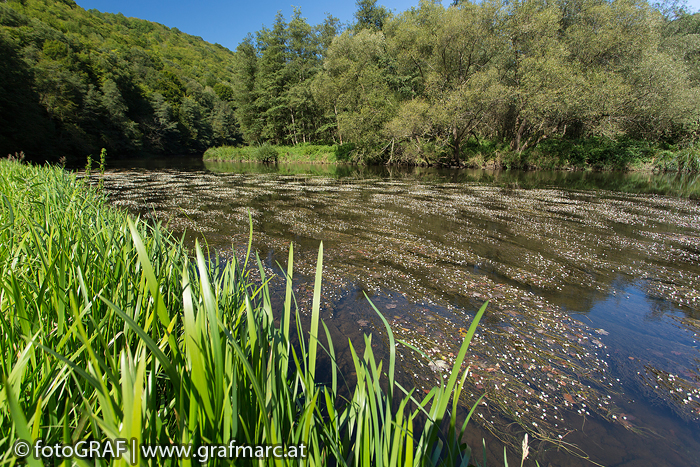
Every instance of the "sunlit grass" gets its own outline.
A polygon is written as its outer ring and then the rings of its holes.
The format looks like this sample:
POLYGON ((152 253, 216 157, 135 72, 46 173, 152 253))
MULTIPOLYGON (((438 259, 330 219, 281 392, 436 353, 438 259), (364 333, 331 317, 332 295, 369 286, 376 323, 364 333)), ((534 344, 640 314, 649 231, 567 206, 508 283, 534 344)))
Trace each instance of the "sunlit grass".
MULTIPOLYGON (((265 459, 264 465, 469 465, 470 449, 461 442, 469 418, 458 424, 455 412, 467 373, 461 370, 471 338, 485 309, 485 304, 474 318, 448 378, 422 397, 396 383, 395 340, 388 324, 381 315, 388 336, 389 358, 380 362, 372 352, 371 336, 365 336, 364 352, 358 353, 350 342, 357 382, 346 401, 340 395, 345 380, 339 372, 329 331, 320 318, 323 245, 319 248, 310 326, 304 330, 292 292, 293 249, 290 245, 283 309, 273 310, 263 264, 249 250, 242 264, 235 259, 224 265, 195 245, 194 257, 158 225, 150 226, 106 205, 100 194, 59 168, 41 168, 2 161, 0 165, 1 218, 0 225, 0 371, 3 383, 0 401, 0 464, 15 464, 10 448, 17 438, 42 439, 46 445, 75 443, 81 440, 133 439, 146 444, 214 444, 308 446, 306 459, 265 459), (253 284, 248 275, 249 263, 256 261, 263 283, 253 284), (332 363, 329 375, 320 376, 317 363, 325 353, 332 363)), ((127 465, 127 459, 73 459, 79 465, 127 465)), ((198 459, 140 459, 140 464, 198 464, 198 459)), ((210 465, 229 465, 232 460, 212 459, 210 465)), ((41 461, 28 457, 27 464, 41 466, 41 461)))
POLYGON ((239 161, 254 162, 263 161, 260 152, 261 148, 265 148, 269 151, 275 151, 277 155, 276 161, 286 163, 292 162, 327 163, 353 162, 351 155, 354 148, 352 144, 330 145, 303 143, 295 145, 254 146, 256 145, 238 147, 226 146, 209 148, 204 154, 203 159, 215 161, 239 161))

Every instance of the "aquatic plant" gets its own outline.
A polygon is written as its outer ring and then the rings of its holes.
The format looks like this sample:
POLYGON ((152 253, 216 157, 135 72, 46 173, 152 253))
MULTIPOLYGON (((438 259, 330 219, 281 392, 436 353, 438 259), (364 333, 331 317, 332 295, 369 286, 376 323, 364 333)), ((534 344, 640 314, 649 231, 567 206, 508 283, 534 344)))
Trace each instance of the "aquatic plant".
POLYGON ((104 176, 105 172, 106 164, 107 151, 106 148, 102 148, 100 155, 100 163, 99 165, 100 179, 98 183, 98 189, 102 189, 104 185, 104 176))
POLYGON ((85 174, 88 178, 91 174, 92 166, 92 155, 88 155, 87 158, 85 169, 85 174))
MULTIPOLYGON (((578 311, 619 288, 615 281, 622 277, 636 279, 644 294, 681 306, 698 307, 700 283, 694 271, 699 244, 697 203, 668 196, 624 195, 614 190, 614 180, 632 180, 629 190, 643 189, 637 175, 611 176, 610 186, 602 183, 598 173, 536 173, 522 179, 515 174, 499 174, 500 186, 487 185, 480 180, 457 183, 449 178, 399 180, 382 177, 335 180, 325 177, 236 173, 183 177, 175 173, 141 174, 136 172, 112 174, 107 183, 113 202, 133 207, 143 196, 154 201, 153 217, 170 220, 172 229, 204 232, 208 241, 229 256, 231 238, 243 245, 248 207, 252 207, 253 222, 266 227, 255 239, 260 251, 285 251, 290 237, 304 239, 306 244, 321 238, 326 242, 324 276, 325 317, 344 331, 374 331, 373 344, 384 342, 382 321, 361 312, 354 300, 345 300, 355 286, 376 293, 372 301, 384 312, 397 340, 405 341, 433 358, 433 366, 411 348, 397 347, 397 381, 426 391, 438 383, 458 352, 470 313, 463 313, 490 300, 490 314, 472 340, 467 358, 470 368, 460 403, 469 409, 483 393, 487 394, 471 420, 516 449, 525 431, 535 450, 552 442, 583 456, 582 452, 569 444, 584 420, 606 420, 630 431, 643 428, 644 420, 626 418, 616 396, 630 384, 654 388, 653 397, 687 420, 698 420, 695 394, 679 391, 698 382, 697 372, 675 354, 662 365, 644 347, 619 358, 621 329, 587 325, 571 317, 563 305, 578 311), (646 373, 640 361, 677 378, 660 385, 646 373), (536 177, 538 188, 524 189, 536 177), (627 379, 617 381, 624 366, 627 379), (389 299, 385 291, 400 292, 389 299), (180 209, 190 217, 175 215, 180 209), (560 188, 575 183, 575 189, 560 188)), ((309 247, 297 250, 295 269, 301 276, 314 277, 316 253, 309 247)), ((313 303, 313 286, 301 284, 294 289, 302 313, 308 313, 313 303)), ((678 325, 687 330, 686 320, 678 325)))
MULTIPOLYGON (((283 309, 273 311, 267 276, 259 258, 251 257, 252 227, 245 257, 222 264, 216 257, 208 257, 196 242, 192 259, 183 245, 159 226, 129 219, 125 212, 107 207, 101 194, 59 168, 43 168, 0 162, 0 190, 2 194, 0 241, 0 371, 4 380, 0 400, 1 462, 13 463, 11 445, 18 438, 42 439, 45 444, 73 444, 79 441, 124 438, 151 445, 190 444, 196 446, 217 444, 307 446, 306 459, 265 459, 266 465, 325 465, 332 459, 339 465, 468 465, 470 450, 461 441, 471 414, 459 425, 455 411, 468 373, 462 370, 470 341, 487 306, 483 305, 472 321, 448 377, 421 397, 396 382, 396 343, 388 323, 375 308, 388 338, 389 359, 381 361, 374 356, 371 334, 364 339, 364 352, 360 353, 351 345, 356 382, 347 401, 341 398, 344 376, 339 372, 328 327, 320 320, 323 244, 318 251, 309 329, 303 328, 292 290, 293 247, 289 251, 283 309), (261 283, 250 282, 248 263, 256 260, 261 283), (330 361, 330 370, 322 375, 318 367, 324 359, 330 361)), ((91 459, 97 465, 126 465, 126 459, 91 459)), ((178 465, 179 459, 161 459, 160 463, 178 465)), ((28 465, 40 465, 40 461, 29 456, 28 465)), ((226 464, 228 460, 214 459, 212 465, 226 464)), ((183 465, 191 465, 194 458, 181 460, 183 465)))
POLYGON ((277 162, 297 162, 320 163, 355 162, 351 156, 355 146, 350 143, 329 145, 304 143, 295 145, 272 145, 268 143, 261 146, 247 146, 237 147, 229 146, 213 147, 206 150, 203 156, 204 161, 247 161, 251 162, 262 161, 260 157, 260 148, 266 147, 265 152, 277 151, 277 162))

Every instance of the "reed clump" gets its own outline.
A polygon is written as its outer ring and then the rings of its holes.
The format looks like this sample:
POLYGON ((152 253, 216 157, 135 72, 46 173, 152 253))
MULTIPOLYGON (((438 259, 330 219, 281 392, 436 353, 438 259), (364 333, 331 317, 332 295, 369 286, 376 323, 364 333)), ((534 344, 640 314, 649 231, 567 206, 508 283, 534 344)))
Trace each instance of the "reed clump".
MULTIPOLYGON (((15 464, 11 448, 16 439, 42 439, 45 445, 74 444, 79 441, 124 438, 148 445, 230 445, 305 446, 305 458, 209 459, 209 465, 247 465, 469 465, 470 449, 461 442, 467 421, 457 424, 456 409, 467 374, 462 368, 470 341, 486 306, 476 314, 448 378, 421 397, 394 381, 396 341, 385 319, 390 358, 379 362, 372 353, 371 336, 366 336, 364 354, 351 347, 357 381, 346 400, 340 399, 342 381, 329 332, 319 316, 323 246, 319 249, 310 326, 302 330, 292 291, 293 249, 290 245, 285 301, 281 310, 273 310, 262 263, 255 257, 263 284, 255 284, 249 279, 250 241, 246 258, 222 264, 214 257, 207 257, 197 243, 192 258, 181 241, 174 239, 158 225, 150 226, 106 205, 101 193, 60 168, 38 167, 0 160, 0 372, 2 379, 0 398, 0 464, 15 464), (332 363, 329 376, 318 376, 317 360, 325 352, 332 363), (292 345, 294 332, 300 344, 292 345)), ((138 465, 192 465, 200 459, 145 459, 130 451, 123 458, 71 460, 80 465, 125 465, 135 457, 138 465)), ((43 462, 29 455, 25 463, 37 467, 43 462)))

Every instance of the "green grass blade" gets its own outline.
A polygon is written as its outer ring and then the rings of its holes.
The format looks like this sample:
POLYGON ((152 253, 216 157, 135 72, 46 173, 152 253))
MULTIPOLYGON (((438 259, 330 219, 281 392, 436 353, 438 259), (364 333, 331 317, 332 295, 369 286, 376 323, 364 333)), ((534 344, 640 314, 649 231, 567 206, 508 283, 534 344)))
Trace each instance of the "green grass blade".
POLYGON ((320 305, 321 289, 323 262, 323 242, 321 242, 319 248, 317 263, 313 298, 312 303, 312 309, 311 322, 309 334, 310 335, 308 347, 308 362, 309 366, 308 373, 311 384, 315 382, 316 363, 317 357, 318 335, 318 329, 320 313, 320 305))

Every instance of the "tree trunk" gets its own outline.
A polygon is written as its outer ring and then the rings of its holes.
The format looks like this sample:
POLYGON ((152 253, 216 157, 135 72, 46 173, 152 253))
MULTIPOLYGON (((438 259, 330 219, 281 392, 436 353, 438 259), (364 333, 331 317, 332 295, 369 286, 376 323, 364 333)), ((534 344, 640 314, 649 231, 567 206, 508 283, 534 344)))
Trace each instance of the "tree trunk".
POLYGON ((338 106, 334 105, 334 110, 337 126, 337 130, 340 143, 341 146, 343 143, 342 134, 341 134, 339 122, 338 117, 337 107, 338 106))
POLYGON ((452 132, 453 140, 453 163, 457 166, 461 165, 460 155, 461 143, 461 136, 462 136, 458 130, 457 126, 455 125, 452 132))
POLYGON ((518 125, 520 118, 519 116, 516 120, 515 125, 517 129, 515 133, 515 140, 511 144, 511 148, 519 153, 521 153, 523 149, 522 146, 522 137, 526 128, 527 123, 527 119, 523 118, 522 122, 518 125))
POLYGON ((291 113, 291 117, 293 132, 293 140, 295 145, 299 144, 298 143, 297 134, 294 116, 294 112, 292 110, 291 113))

